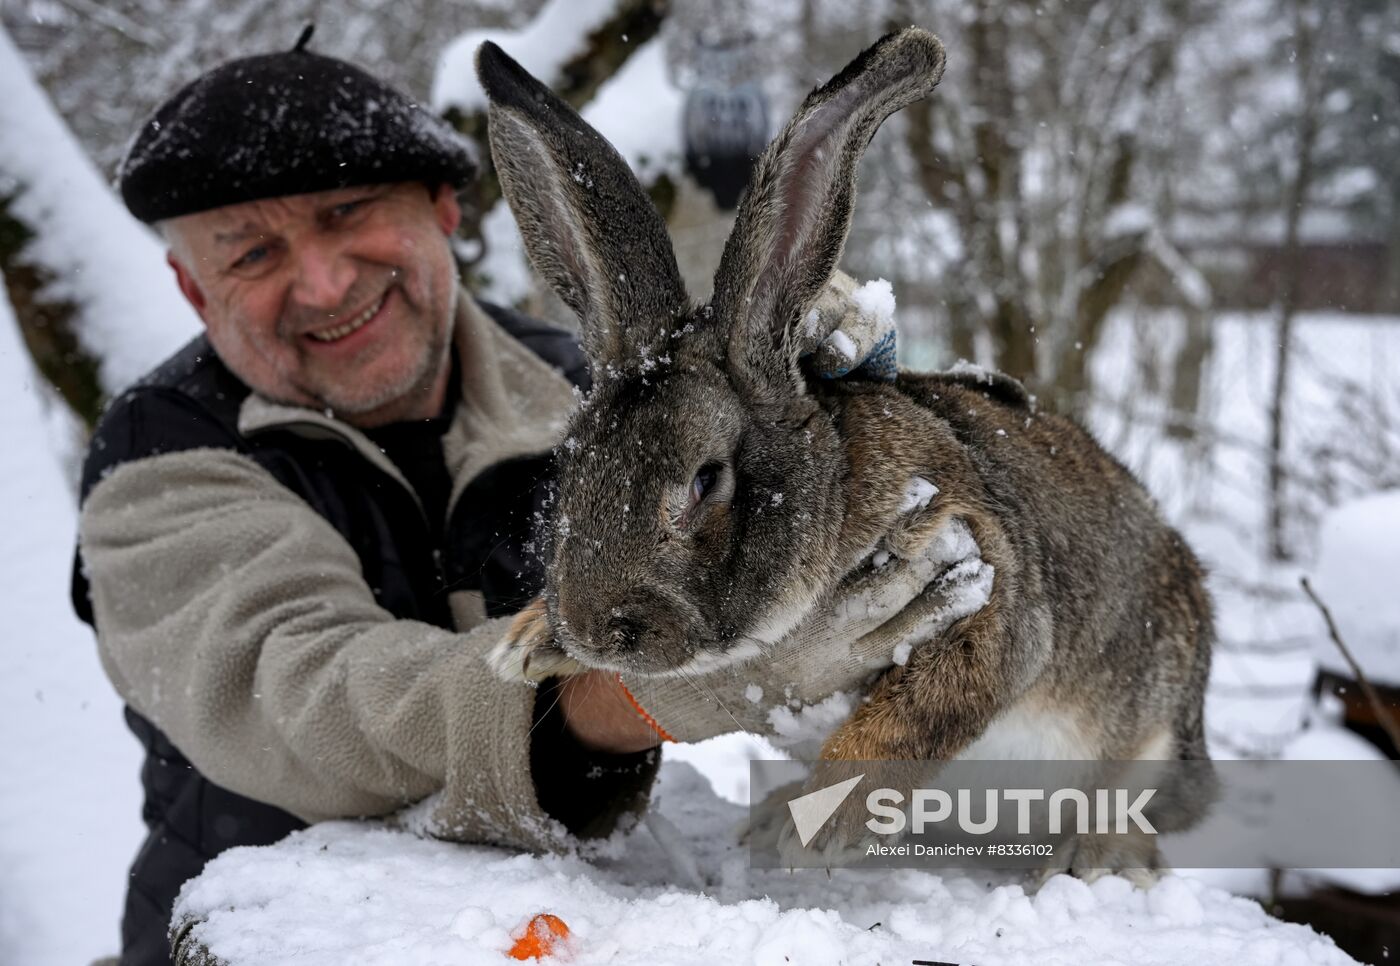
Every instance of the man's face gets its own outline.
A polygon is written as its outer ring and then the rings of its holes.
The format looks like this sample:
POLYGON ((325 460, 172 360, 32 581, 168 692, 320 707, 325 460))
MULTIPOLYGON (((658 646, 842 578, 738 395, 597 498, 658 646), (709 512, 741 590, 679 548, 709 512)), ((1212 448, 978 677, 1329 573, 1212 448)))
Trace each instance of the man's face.
POLYGON ((171 247, 169 258, 182 290, 204 322, 212 346, 232 371, 261 394, 282 402, 330 410, 355 425, 373 426, 400 419, 431 417, 440 410, 447 380, 448 344, 458 280, 448 241, 461 216, 454 195, 446 185, 432 192, 419 183, 398 183, 319 192, 243 203, 173 219, 164 225, 171 247))

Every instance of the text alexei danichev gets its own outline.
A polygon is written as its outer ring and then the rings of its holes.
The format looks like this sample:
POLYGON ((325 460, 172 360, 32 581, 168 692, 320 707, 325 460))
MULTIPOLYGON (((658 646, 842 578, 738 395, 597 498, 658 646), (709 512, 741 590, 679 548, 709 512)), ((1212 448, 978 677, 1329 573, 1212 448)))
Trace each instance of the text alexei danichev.
POLYGON ((879 857, 898 856, 915 856, 922 855, 952 857, 981 857, 984 853, 984 846, 979 845, 967 846, 959 844, 955 845, 936 845, 908 844, 888 846, 879 844, 870 844, 866 850, 866 855, 879 857))
POLYGON ((916 856, 981 858, 986 857, 1035 856, 1054 856, 1054 845, 1049 843, 1004 843, 984 845, 930 845, 913 843, 893 846, 874 844, 867 846, 866 857, 901 857, 916 856))

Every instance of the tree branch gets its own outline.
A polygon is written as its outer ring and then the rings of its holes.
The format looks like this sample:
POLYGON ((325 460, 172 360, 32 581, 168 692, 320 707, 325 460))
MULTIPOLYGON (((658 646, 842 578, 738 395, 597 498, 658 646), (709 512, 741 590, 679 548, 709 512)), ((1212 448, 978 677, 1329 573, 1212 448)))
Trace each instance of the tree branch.
POLYGON ((1350 667, 1379 722, 1394 747, 1400 750, 1400 725, 1369 681, 1359 664, 1341 637, 1329 609, 1315 592, 1306 576, 1300 578, 1301 587, 1320 611, 1326 623, 1331 639, 1350 667))
POLYGON ((0 196, 0 297, 8 297, 26 347, 43 376, 90 429, 96 424, 105 396, 99 377, 98 363, 81 345, 74 330, 77 307, 70 302, 45 294, 53 275, 25 257, 25 250, 36 232, 11 212, 13 197, 0 196))

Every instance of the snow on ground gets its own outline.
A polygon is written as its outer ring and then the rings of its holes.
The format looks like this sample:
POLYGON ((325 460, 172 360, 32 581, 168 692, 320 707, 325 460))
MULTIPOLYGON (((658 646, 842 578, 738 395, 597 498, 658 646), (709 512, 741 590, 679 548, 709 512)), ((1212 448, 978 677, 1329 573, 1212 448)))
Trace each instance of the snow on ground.
POLYGON ((369 824, 329 823, 298 834, 276 846, 227 852, 182 894, 178 912, 204 919, 195 936, 230 965, 329 964, 508 963, 504 953, 531 916, 546 911, 563 919, 570 930, 568 963, 648 966, 729 963, 818 966, 909 962, 918 959, 989 966, 1024 963, 1267 966, 1354 962, 1310 929, 1273 920, 1256 903, 1186 878, 1168 876, 1147 893, 1114 876, 1090 884, 1060 875, 1029 896, 1022 875, 942 876, 915 870, 762 872, 749 869, 747 850, 733 843, 745 810, 719 799, 702 776, 686 763, 667 763, 663 768, 655 804, 671 825, 657 834, 644 824, 614 838, 591 863, 577 857, 540 857, 419 840, 369 824), (690 866, 698 869, 706 885, 697 892, 674 884, 690 866))
POLYGON ((56 275, 48 294, 79 306, 77 334, 85 349, 101 362, 100 380, 110 395, 122 389, 196 333, 198 321, 174 284, 157 238, 129 216, 55 111, 4 31, 0 32, 0 170, 16 177, 18 184, 8 184, 0 176, 0 197, 17 191, 10 208, 24 223, 45 228, 27 250, 32 259, 56 275))
POLYGON ((75 495, 55 445, 71 427, 54 416, 57 403, 48 398, 22 344, 7 301, 0 297, 0 433, 6 441, 0 463, 0 525, 5 551, 0 557, 0 608, 6 627, 0 652, 0 803, 0 963, 33 966, 74 966, 119 949, 118 923, 128 867, 141 839, 138 744, 124 727, 119 700, 101 671, 92 634, 72 613, 66 597, 75 523, 75 495))
MULTIPOLYGON (((1320 546, 1315 577, 1312 582, 1317 593, 1326 602, 1338 626, 1338 632, 1359 664, 1393 684, 1400 684, 1400 550, 1400 489, 1354 501, 1327 514, 1321 523, 1320 546)), ((1337 649, 1328 646, 1318 654, 1323 665, 1349 675, 1351 670, 1337 649)))

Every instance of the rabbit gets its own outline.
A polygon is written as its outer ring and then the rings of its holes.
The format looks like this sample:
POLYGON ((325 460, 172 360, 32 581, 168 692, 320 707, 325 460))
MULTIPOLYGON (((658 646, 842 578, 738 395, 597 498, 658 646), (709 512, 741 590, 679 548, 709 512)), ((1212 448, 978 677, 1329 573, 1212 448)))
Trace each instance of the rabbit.
MULTIPOLYGON (((809 379, 798 358, 799 332, 815 299, 836 270, 851 222, 858 159, 885 117, 931 92, 944 71, 945 51, 936 36, 914 26, 883 37, 811 94, 758 160, 704 306, 690 303, 662 219, 616 150, 570 108, 493 44, 480 47, 476 66, 488 99, 492 156, 533 265, 577 315, 596 383, 572 416, 558 454, 558 494, 545 591, 504 647, 540 659, 541 675, 594 667, 639 675, 685 674, 748 659, 789 630, 885 537, 889 550, 956 523, 968 529, 994 575, 986 605, 921 642, 873 683, 862 703, 824 740, 820 758, 835 761, 1019 758, 1205 760, 1203 697, 1213 638, 1212 610, 1198 561, 1132 474, 1071 420, 1041 411, 1016 380, 967 367, 949 373, 900 373, 894 381, 809 379), (911 476, 931 480, 934 497, 895 531, 911 476)), ((1074 868, 1152 868, 1158 859, 1151 840, 1125 846, 1083 841, 1074 868)), ((1160 831, 1187 827, 1200 818, 1212 791, 1206 782, 1163 795, 1153 820, 1160 831)), ((921 621, 918 600, 899 619, 921 621)))

